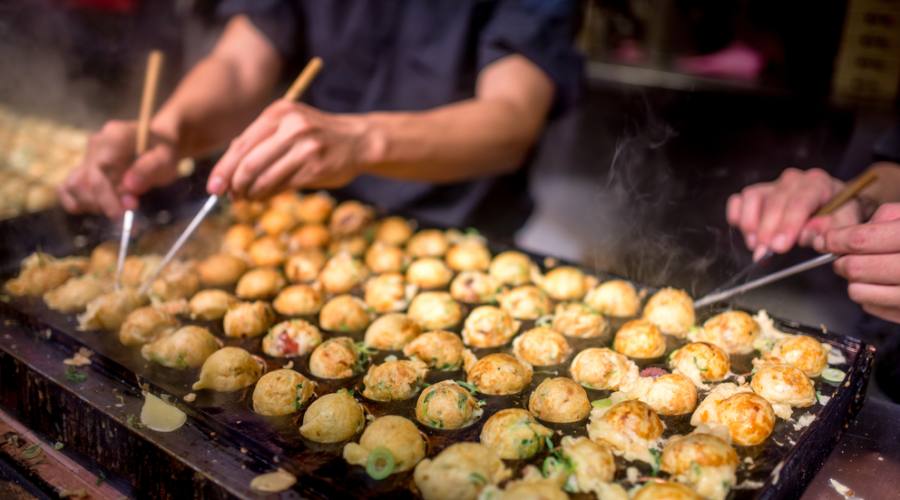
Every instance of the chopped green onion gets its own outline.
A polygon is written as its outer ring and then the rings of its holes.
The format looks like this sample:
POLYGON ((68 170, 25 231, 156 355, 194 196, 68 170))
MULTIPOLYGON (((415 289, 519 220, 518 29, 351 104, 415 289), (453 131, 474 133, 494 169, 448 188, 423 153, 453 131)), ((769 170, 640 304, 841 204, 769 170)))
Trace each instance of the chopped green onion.
POLYGON ((87 380, 87 374, 75 368, 76 367, 69 366, 65 373, 65 378, 69 381, 75 383, 81 383, 87 380))
POLYGON ((831 383, 838 384, 842 382, 846 376, 845 372, 839 369, 829 367, 823 370, 821 375, 824 380, 831 383))
POLYGON ((476 485, 483 485, 487 484, 487 479, 481 474, 477 472, 472 472, 469 476, 469 481, 476 485))
POLYGON ((470 393, 475 394, 478 392, 477 387, 472 384, 466 381, 458 380, 455 381, 455 382, 469 391, 470 393))
POLYGON ((602 399, 596 400, 595 400, 591 402, 592 407, 597 408, 606 408, 612 406, 612 401, 610 397, 602 399))
POLYGON ((650 448, 649 451, 652 456, 654 461, 650 464, 652 469, 650 474, 655 478, 658 474, 660 469, 661 461, 661 452, 658 450, 650 448))
POLYGON ((366 467, 366 471, 369 476, 376 480, 381 480, 391 475, 395 468, 395 460, 390 450, 384 447, 377 447, 369 453, 366 467))

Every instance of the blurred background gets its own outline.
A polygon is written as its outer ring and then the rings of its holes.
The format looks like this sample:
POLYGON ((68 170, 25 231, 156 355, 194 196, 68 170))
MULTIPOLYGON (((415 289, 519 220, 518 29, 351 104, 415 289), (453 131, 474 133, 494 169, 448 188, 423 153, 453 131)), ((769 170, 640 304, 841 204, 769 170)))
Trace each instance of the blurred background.
MULTIPOLYGON (((897 119, 900 75, 900 1, 876 0, 774 2, 770 0, 598 0, 581 2, 582 28, 577 40, 586 60, 586 77, 581 104, 550 126, 531 170, 536 210, 517 238, 517 243, 534 251, 560 256, 653 285, 671 284, 701 295, 749 262, 749 254, 724 221, 724 205, 728 195, 751 183, 772 179, 787 166, 820 167, 848 179, 871 161, 873 142, 897 119)), ((0 60, 5 73, 0 83, 0 218, 53 206, 53 187, 80 158, 89 132, 110 118, 136 117, 146 53, 153 47, 164 50, 167 63, 160 95, 165 97, 186 69, 208 50, 219 29, 211 14, 217 2, 205 0, 6 0, 0 4, 0 60)), ((834 331, 853 333, 860 310, 847 300, 842 281, 825 268, 742 298, 742 303, 810 324, 825 324, 834 331)), ((773 263, 774 268, 809 255, 799 250, 773 263)))

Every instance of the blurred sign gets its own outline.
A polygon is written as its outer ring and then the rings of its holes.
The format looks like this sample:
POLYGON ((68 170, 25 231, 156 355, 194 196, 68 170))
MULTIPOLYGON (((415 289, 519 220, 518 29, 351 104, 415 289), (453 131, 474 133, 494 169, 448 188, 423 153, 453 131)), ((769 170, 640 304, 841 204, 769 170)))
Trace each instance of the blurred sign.
POLYGON ((848 5, 840 51, 837 57, 833 89, 834 97, 839 101, 846 102, 891 105, 896 101, 900 87, 900 0, 851 0, 848 5))

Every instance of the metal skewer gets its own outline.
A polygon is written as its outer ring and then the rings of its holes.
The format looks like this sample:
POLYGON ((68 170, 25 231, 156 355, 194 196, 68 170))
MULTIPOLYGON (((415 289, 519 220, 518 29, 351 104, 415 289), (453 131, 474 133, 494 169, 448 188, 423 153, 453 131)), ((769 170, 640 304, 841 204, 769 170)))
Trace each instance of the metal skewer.
POLYGON ((710 294, 694 302, 695 309, 709 305, 716 302, 722 301, 791 276, 832 262, 840 256, 829 253, 795 265, 736 287, 721 292, 710 294))
POLYGON ((131 210, 127 210, 123 216, 122 230, 121 234, 120 241, 115 278, 115 289, 117 290, 121 288, 121 279, 128 250, 134 217, 134 212, 131 210))
MULTIPOLYGON (((146 293, 152 284, 162 271, 171 261, 204 219, 215 206, 219 199, 218 195, 211 195, 178 238, 157 267, 139 289, 140 294, 146 293)), ((299 98, 303 93, 321 69, 323 64, 321 58, 314 56, 309 62, 284 95, 284 99, 293 101, 299 98)))

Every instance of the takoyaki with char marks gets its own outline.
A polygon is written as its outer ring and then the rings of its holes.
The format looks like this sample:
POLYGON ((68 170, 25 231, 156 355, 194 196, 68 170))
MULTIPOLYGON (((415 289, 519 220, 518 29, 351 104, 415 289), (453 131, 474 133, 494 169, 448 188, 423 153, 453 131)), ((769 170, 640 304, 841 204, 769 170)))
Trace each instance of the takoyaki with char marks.
POLYGON ((319 280, 327 293, 336 294, 346 293, 362 283, 368 276, 368 272, 362 262, 347 253, 340 253, 330 258, 325 264, 319 276, 319 280))
POLYGON ((343 449, 343 457, 348 464, 365 466, 372 479, 383 479, 391 474, 402 473, 415 467, 426 455, 426 443, 422 435, 414 423, 403 417, 392 415, 387 415, 375 419, 366 427, 358 443, 348 443, 343 449))
POLYGON ((697 342, 707 342, 718 346, 730 354, 744 354, 751 353, 754 349, 754 343, 760 332, 760 326, 750 315, 742 311, 725 311, 707 320, 702 327, 691 331, 689 336, 690 340, 697 342))
POLYGON ((482 348, 502 346, 508 343, 517 333, 520 325, 519 321, 515 320, 500 308, 492 306, 479 306, 472 311, 466 319, 462 332, 462 338, 464 343, 469 346, 482 348))
POLYGON ((432 289, 445 287, 450 283, 453 277, 453 273, 441 259, 432 257, 423 257, 412 262, 406 270, 406 278, 408 282, 424 289, 432 289))
POLYGON ((209 389, 220 392, 231 392, 239 390, 254 384, 264 372, 264 362, 243 349, 236 347, 224 347, 212 353, 203 363, 198 380, 192 386, 193 390, 209 389))
POLYGON ((243 276, 247 269, 247 265, 244 260, 232 254, 226 253, 218 253, 210 256, 198 263, 197 268, 201 285, 208 287, 227 287, 236 283, 243 276))
POLYGON ((491 257, 490 252, 487 247, 480 239, 474 238, 467 238, 450 247, 447 252, 445 258, 448 266, 455 271, 487 271, 491 262, 491 257))
POLYGON ((324 379, 339 379, 351 377, 361 372, 367 360, 365 355, 350 337, 335 337, 325 341, 314 349, 309 361, 309 372, 316 377, 324 379))
POLYGON ((379 350, 390 350, 399 351, 420 334, 421 330, 417 323, 404 314, 400 313, 390 313, 378 318, 367 328, 364 339, 364 343, 366 347, 379 350))
POLYGON ((593 309, 607 316, 622 318, 637 316, 640 311, 641 303, 640 297, 634 286, 629 282, 617 279, 604 282, 589 291, 584 298, 584 302, 593 309))
POLYGON ((427 367, 423 362, 416 360, 390 360, 378 365, 371 365, 363 380, 365 388, 361 394, 366 398, 377 401, 395 401, 406 400, 414 397, 421 388, 427 373, 427 367))
POLYGON ((436 229, 426 229, 416 233, 407 241, 407 251, 409 255, 415 258, 432 257, 441 257, 446 253, 449 246, 448 238, 444 232, 436 229))
POLYGON ((518 286, 524 285, 530 282, 536 268, 529 257, 523 253, 516 251, 505 251, 494 257, 489 266, 489 273, 491 277, 501 285, 518 286))
POLYGON ((618 352, 635 359, 651 359, 664 355, 666 347, 666 341, 658 327, 647 319, 630 320, 617 331, 612 347, 618 352))
POLYGON ((587 417, 591 410, 591 404, 584 388, 571 379, 564 377, 545 378, 530 395, 528 406, 529 410, 538 418, 544 421, 556 423, 568 423, 581 421, 587 417))
POLYGON ((773 431, 775 423, 775 413, 771 404, 764 398, 752 392, 751 388, 746 386, 738 386, 732 383, 723 383, 714 387, 692 415, 691 424, 696 427, 702 424, 727 430, 733 443, 742 446, 752 446, 763 443, 773 431))
POLYGON ((417 401, 416 408, 416 419, 422 424, 432 428, 441 429, 459 429, 472 424, 481 416, 483 412, 478 402, 468 389, 451 380, 444 380, 424 388, 417 401))
POLYGON ((530 384, 533 372, 531 366, 506 353, 492 353, 483 357, 472 364, 466 366, 467 381, 475 386, 480 393, 491 395, 507 395, 520 393, 530 384))
POLYGON ((672 288, 663 288, 651 296, 644 308, 643 318, 655 324, 662 333, 681 338, 685 337, 688 332, 695 324, 695 313, 692 299, 685 291, 672 288))
MULTIPOLYGON (((756 369, 750 384, 754 392, 769 401, 776 408, 776 413, 780 413, 777 405, 784 405, 801 408, 813 405, 816 401, 815 387, 812 381, 799 369, 793 366, 781 364, 764 364, 756 369)), ((785 418, 789 418, 789 410, 782 412, 787 414, 785 418)))
POLYGON ((463 303, 472 304, 482 304, 494 301, 499 287, 498 283, 489 275, 483 272, 477 271, 464 271, 457 276, 451 283, 450 290, 451 295, 457 300, 463 303))
POLYGON ((278 369, 263 375, 255 386, 252 397, 253 409, 255 413, 266 416, 280 416, 293 414, 303 408, 315 393, 316 383, 294 370, 288 369, 278 369))
POLYGON ((607 320, 601 315, 584 304, 576 302, 558 304, 555 309, 552 324, 553 328, 568 337, 583 338, 592 338, 601 337, 608 333, 609 327, 607 320))
POLYGON ((425 458, 415 467, 414 478, 416 487, 426 500, 475 500, 486 486, 497 484, 509 477, 511 473, 497 454, 490 448, 479 443, 461 442, 449 446, 432 459, 425 458))
POLYGON ((629 384, 638 379, 639 373, 637 365, 626 356, 607 348, 592 347, 583 350, 576 355, 570 366, 570 374, 575 381, 586 387, 597 390, 619 390, 625 385, 629 384))
POLYGON ((368 227, 374 220, 374 212, 372 208, 354 200, 348 200, 337 205, 331 215, 329 223, 329 229, 334 236, 341 237, 349 236, 360 233, 368 227))
POLYGON ((536 327, 525 332, 513 339, 513 354, 534 366, 549 366, 558 365, 564 362, 573 351, 563 335, 553 329, 545 327, 536 327))
POLYGON ((724 380, 730 372, 730 359, 727 353, 715 345, 703 342, 693 342, 685 345, 671 353, 668 360, 669 367, 675 372, 685 375, 697 386, 703 386, 705 382, 716 382, 724 380))
POLYGON ((450 294, 445 292, 423 292, 413 298, 407 311, 408 316, 424 330, 434 330, 451 329, 459 325, 463 313, 460 304, 454 300, 450 294))
POLYGON ((627 460, 639 460, 651 464, 656 463, 649 449, 655 447, 661 437, 665 426, 653 409, 645 403, 635 400, 628 400, 606 407, 594 408, 591 412, 588 433, 591 440, 609 444, 616 455, 623 456, 627 460))
POLYGON ((542 425, 526 410, 519 408, 508 408, 499 411, 487 419, 482 429, 480 437, 481 443, 493 450, 503 459, 528 459, 543 450, 545 446, 545 438, 552 436, 552 430, 542 425))
POLYGON ((255 337, 264 334, 272 324, 275 318, 274 313, 268 303, 261 301, 253 302, 240 302, 233 305, 228 309, 223 319, 223 327, 224 333, 227 337, 240 338, 255 337))
POLYGON ((333 298, 322 307, 319 313, 319 326, 327 331, 336 332, 357 332, 365 330, 372 320, 372 316, 363 301, 357 297, 345 294, 333 298))
POLYGON ((550 299, 544 292, 537 287, 532 285, 524 285, 502 292, 498 296, 498 300, 501 308, 508 313, 514 318, 520 320, 535 320, 550 313, 552 306, 550 299))
POLYGON ((173 332, 165 334, 150 343, 144 345, 141 349, 141 354, 145 359, 169 368, 183 369, 200 367, 214 353, 222 347, 222 342, 218 339, 206 328, 191 325, 187 325, 178 329, 173 332))
POLYGON ((368 280, 365 284, 365 303, 376 312, 381 313, 397 312, 405 310, 416 291, 416 285, 408 285, 401 274, 392 272, 379 275, 368 280))
POLYGON ((829 346, 811 337, 803 335, 792 335, 776 342, 772 350, 763 357, 764 362, 782 363, 800 369, 807 377, 818 377, 827 365, 827 357, 829 346))
POLYGON ((651 377, 641 377, 631 388, 626 388, 626 392, 630 397, 634 397, 647 404, 658 414, 666 416, 687 414, 693 412, 697 405, 697 390, 692 381, 682 374, 675 373, 651 377))
POLYGON ((296 283, 310 282, 315 280, 324 267, 326 260, 324 253, 318 250, 312 249, 297 251, 289 257, 285 263, 284 268, 285 275, 291 282, 296 283))
POLYGON ((451 332, 439 330, 424 333, 414 338, 403 347, 404 355, 425 362, 430 368, 445 371, 458 369, 462 364, 462 358, 464 346, 459 336, 451 332))
POLYGON ((303 320, 287 320, 274 325, 262 340, 262 350, 268 355, 274 357, 292 357, 305 356, 322 343, 322 334, 316 326, 303 320))
POLYGON ((363 408, 348 391, 342 389, 334 393, 323 395, 311 403, 304 414, 302 424, 299 429, 300 434, 306 439, 319 443, 339 443, 350 439, 364 428, 366 420, 363 408))

